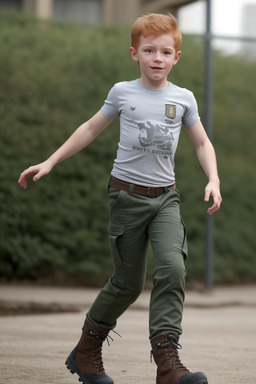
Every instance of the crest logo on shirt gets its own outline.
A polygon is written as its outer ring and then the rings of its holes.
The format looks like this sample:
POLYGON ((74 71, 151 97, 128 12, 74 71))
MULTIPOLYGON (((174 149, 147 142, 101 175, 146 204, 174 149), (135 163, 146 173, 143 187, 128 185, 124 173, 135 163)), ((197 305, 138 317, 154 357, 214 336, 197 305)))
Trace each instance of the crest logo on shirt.
POLYGON ((165 104, 165 116, 170 117, 168 118, 174 119, 176 116, 176 105, 170 104, 165 104))

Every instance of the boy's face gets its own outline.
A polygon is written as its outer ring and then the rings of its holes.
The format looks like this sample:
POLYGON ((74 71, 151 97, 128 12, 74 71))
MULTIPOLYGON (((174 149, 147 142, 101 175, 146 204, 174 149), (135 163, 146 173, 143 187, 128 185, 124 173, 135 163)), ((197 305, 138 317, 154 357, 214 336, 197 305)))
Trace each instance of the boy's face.
POLYGON ((159 35, 150 35, 146 37, 141 36, 138 50, 131 46, 130 51, 131 55, 134 61, 139 62, 141 74, 140 83, 146 87, 156 89, 162 89, 168 86, 167 76, 171 70, 173 65, 177 63, 181 55, 181 52, 176 52, 174 46, 174 40, 170 34, 163 34, 159 35))

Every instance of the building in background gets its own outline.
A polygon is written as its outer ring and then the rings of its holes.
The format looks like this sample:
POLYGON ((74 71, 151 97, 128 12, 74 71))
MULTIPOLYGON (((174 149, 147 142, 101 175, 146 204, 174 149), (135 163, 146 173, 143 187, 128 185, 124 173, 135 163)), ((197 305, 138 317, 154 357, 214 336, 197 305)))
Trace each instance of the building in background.
POLYGON ((176 15, 179 8, 184 5, 195 2, 197 0, 0 0, 0 10, 6 8, 12 8, 31 13, 43 18, 54 18, 73 21, 82 21, 94 23, 100 23, 109 24, 131 22, 138 17, 149 12, 164 13, 170 12, 176 15))
MULTIPOLYGON (((256 34, 256 4, 252 4, 250 3, 244 5, 242 15, 242 35, 250 38, 254 38, 255 40, 256 34)), ((247 56, 247 58, 256 60, 256 42, 254 43, 242 42, 241 45, 241 52, 247 56)))

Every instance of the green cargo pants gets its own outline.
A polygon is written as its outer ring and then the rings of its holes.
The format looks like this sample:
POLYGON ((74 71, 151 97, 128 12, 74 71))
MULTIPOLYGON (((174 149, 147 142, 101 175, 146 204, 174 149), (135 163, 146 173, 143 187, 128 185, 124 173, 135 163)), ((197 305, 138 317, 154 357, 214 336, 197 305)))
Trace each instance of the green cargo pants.
POLYGON ((150 339, 167 331, 174 331, 181 335, 182 331, 181 325, 183 309, 185 280, 186 271, 184 261, 187 256, 187 244, 185 228, 180 214, 179 203, 179 194, 175 191, 167 188, 166 193, 154 198, 144 196, 109 187, 109 202, 110 218, 108 230, 114 267, 113 274, 106 285, 100 292, 87 315, 90 321, 96 325, 107 328, 113 329, 119 316, 138 298, 144 286, 146 271, 146 259, 148 243, 150 241, 154 256, 154 264, 152 280, 153 284, 150 301, 149 322, 149 331, 150 339))

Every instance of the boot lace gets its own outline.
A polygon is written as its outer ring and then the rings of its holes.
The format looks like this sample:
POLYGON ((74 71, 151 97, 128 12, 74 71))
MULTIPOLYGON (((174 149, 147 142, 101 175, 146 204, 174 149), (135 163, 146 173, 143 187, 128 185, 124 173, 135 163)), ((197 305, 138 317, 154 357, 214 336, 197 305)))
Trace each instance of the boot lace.
MULTIPOLYGON (((107 329, 102 329, 98 332, 96 332, 92 330, 88 330, 87 333, 90 336, 95 338, 94 346, 92 351, 92 355, 94 359, 96 368, 99 372, 104 370, 102 354, 102 349, 103 343, 106 339, 109 347, 110 345, 110 340, 113 341, 115 340, 109 335, 109 330, 107 329)), ((122 336, 116 332, 117 331, 111 330, 114 333, 120 337, 122 336)))
POLYGON ((178 343, 178 339, 175 335, 171 334, 167 334, 167 341, 163 343, 157 343, 155 347, 151 350, 150 359, 152 363, 152 357, 156 350, 161 349, 165 349, 166 351, 166 356, 168 361, 172 367, 174 369, 178 372, 189 372, 189 371, 182 363, 180 359, 178 354, 178 350, 182 348, 181 344, 178 343))

